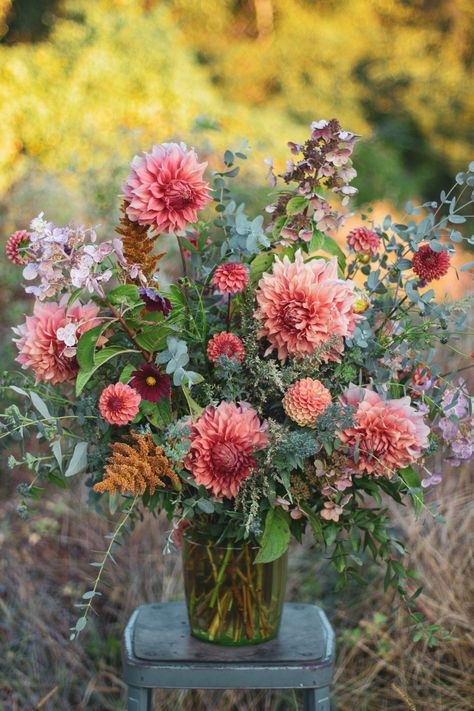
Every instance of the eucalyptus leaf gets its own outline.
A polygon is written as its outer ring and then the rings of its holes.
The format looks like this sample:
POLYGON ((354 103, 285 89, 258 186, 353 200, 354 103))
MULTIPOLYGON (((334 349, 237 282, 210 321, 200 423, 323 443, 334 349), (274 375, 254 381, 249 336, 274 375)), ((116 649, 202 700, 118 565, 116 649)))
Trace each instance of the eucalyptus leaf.
POLYGON ((87 460, 88 442, 78 442, 75 447, 74 451, 68 466, 65 472, 65 477, 70 477, 80 473, 84 471, 87 467, 87 460))

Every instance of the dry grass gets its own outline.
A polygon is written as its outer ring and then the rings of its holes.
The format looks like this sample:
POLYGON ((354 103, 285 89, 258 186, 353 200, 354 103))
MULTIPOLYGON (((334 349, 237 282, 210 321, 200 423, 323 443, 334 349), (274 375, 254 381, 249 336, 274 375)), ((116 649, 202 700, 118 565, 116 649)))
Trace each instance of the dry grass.
MULTIPOLYGON (((2 498, 0 532, 2 546, 0 600, 0 709, 7 711, 90 709, 103 711, 123 708, 124 689, 120 677, 119 637, 128 616, 135 605, 144 601, 173 599, 181 596, 180 562, 176 555, 165 556, 161 553, 167 525, 166 521, 149 518, 138 527, 118 553, 118 566, 109 570, 107 593, 98 606, 99 615, 91 629, 75 644, 68 641, 68 628, 73 618, 73 604, 87 587, 94 570, 86 564, 94 558, 93 550, 101 549, 108 524, 87 509, 77 491, 43 504, 28 523, 17 519, 14 500, 2 498)), ((471 625, 474 600, 470 538, 474 516, 471 502, 470 473, 454 471, 433 497, 443 501, 444 527, 433 523, 428 516, 416 524, 409 511, 395 511, 397 524, 413 551, 412 564, 419 569, 427 589, 420 601, 427 616, 453 630, 457 639, 433 651, 411 642, 404 610, 391 612, 391 600, 383 595, 379 574, 372 575, 368 592, 355 588, 336 595, 333 590, 334 576, 317 552, 306 546, 294 550, 288 598, 321 602, 338 631, 338 661, 334 696, 339 711, 407 711, 469 711, 474 697, 474 684, 470 673, 474 656, 474 638, 471 625)), ((255 692, 170 692, 158 693, 160 709, 266 711, 299 708, 292 694, 259 694, 255 692)))

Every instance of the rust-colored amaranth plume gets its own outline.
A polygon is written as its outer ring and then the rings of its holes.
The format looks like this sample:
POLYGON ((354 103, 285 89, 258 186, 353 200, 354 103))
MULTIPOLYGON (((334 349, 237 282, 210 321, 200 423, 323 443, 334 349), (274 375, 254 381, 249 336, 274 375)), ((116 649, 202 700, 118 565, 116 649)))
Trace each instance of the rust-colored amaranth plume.
POLYGON ((150 433, 142 436, 132 430, 130 439, 132 443, 116 442, 110 445, 113 454, 107 459, 108 464, 105 468, 105 479, 94 486, 94 490, 101 493, 108 491, 109 493, 114 494, 119 491, 123 494, 131 493, 133 495, 143 494, 149 488, 150 495, 154 493, 156 487, 166 487, 165 478, 169 480, 175 489, 179 490, 181 485, 179 478, 172 468, 168 458, 164 455, 161 447, 155 444, 150 433))
MULTIPOLYGON (((139 266, 144 275, 150 279, 157 270, 157 262, 166 254, 152 254, 157 236, 151 236, 148 234, 149 226, 140 224, 130 220, 126 212, 127 202, 123 201, 121 207, 122 216, 120 219, 120 226, 116 226, 116 231, 122 238, 124 255, 127 263, 131 265, 135 264, 139 266)), ((130 278, 129 281, 139 283, 139 280, 130 278)))

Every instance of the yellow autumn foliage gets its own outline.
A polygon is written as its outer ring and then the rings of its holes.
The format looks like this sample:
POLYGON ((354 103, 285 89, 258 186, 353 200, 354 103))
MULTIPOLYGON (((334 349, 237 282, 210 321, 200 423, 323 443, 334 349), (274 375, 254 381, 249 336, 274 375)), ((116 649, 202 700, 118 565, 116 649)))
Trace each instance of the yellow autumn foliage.
MULTIPOLYGON (((158 142, 179 137, 210 153, 229 144, 237 150, 245 138, 251 138, 256 167, 269 154, 282 161, 286 155, 286 140, 303 138, 312 118, 337 116, 343 125, 369 137, 375 126, 389 134, 390 145, 397 149, 397 121, 407 122, 415 145, 402 148, 413 152, 413 163, 417 163, 417 140, 425 140, 451 173, 463 167, 468 158, 474 109, 470 64, 474 6, 469 0, 410 0, 192 0, 64 0, 47 42, 0 44, 0 195, 35 171, 58 179, 74 196, 78 181, 93 172, 104 184, 115 169, 119 172, 110 183, 116 190, 131 155, 158 142), (211 130, 215 122, 222 131, 211 130)), ((5 24, 9 2, 2 0, 0 16, 5 24)))

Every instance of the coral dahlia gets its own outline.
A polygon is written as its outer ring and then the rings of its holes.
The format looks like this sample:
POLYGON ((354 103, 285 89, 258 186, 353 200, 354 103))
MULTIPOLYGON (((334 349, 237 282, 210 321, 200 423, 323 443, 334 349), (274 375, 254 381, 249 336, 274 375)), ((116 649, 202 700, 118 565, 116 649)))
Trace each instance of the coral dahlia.
POLYGON ((159 402, 170 397, 170 379, 168 375, 160 372, 160 370, 152 364, 144 364, 141 369, 132 372, 132 376, 129 385, 136 390, 143 399, 152 402, 159 402))
POLYGON ((24 368, 33 368, 36 383, 41 381, 57 384, 74 378, 78 370, 78 364, 74 355, 69 355, 68 347, 64 339, 58 338, 65 331, 70 330, 71 325, 76 325, 74 332, 77 338, 87 331, 99 324, 101 320, 97 316, 100 310, 92 301, 84 305, 77 301, 68 311, 64 299, 60 303, 36 301, 32 316, 27 316, 25 323, 13 328, 14 333, 20 338, 15 339, 19 354, 16 359, 24 368))
POLYGON ((268 436, 265 431, 266 425, 261 423, 255 410, 245 403, 240 404, 221 402, 217 407, 209 406, 191 427, 191 445, 184 465, 192 474, 198 485, 203 485, 217 497, 235 498, 242 483, 256 468, 255 452, 266 447, 268 443, 268 436))
POLYGON ((428 244, 424 244, 419 247, 419 251, 415 253, 412 260, 412 267, 415 274, 426 282, 439 279, 447 274, 450 264, 450 256, 448 252, 444 250, 440 252, 435 252, 428 244))
POLYGON ((140 224, 153 226, 158 233, 184 230, 187 224, 196 222, 198 210, 202 209, 211 199, 208 183, 203 180, 203 173, 208 163, 200 163, 194 150, 188 150, 184 143, 165 143, 153 146, 151 153, 146 153, 142 156, 135 156, 131 164, 132 170, 126 179, 123 190, 127 203, 126 212, 130 220, 140 224))
POLYGON ((291 262, 286 255, 282 261, 277 256, 271 273, 265 273, 260 280, 256 294, 258 306, 255 315, 260 322, 259 338, 266 338, 270 344, 265 355, 277 349, 278 358, 284 362, 288 356, 304 357, 310 356, 319 348, 323 347, 336 339, 340 339, 339 349, 335 346, 325 354, 326 359, 339 360, 337 350, 342 351, 342 338, 352 334, 356 324, 362 317, 354 313, 354 304, 357 297, 353 282, 344 280, 338 278, 336 257, 330 260, 316 259, 305 263, 299 249, 295 256, 295 261, 291 262))
POLYGON ((247 268, 243 264, 230 262, 218 266, 214 273, 212 281, 214 287, 224 295, 240 293, 245 289, 249 282, 249 277, 247 268))
POLYGON ((323 413, 331 402, 331 395, 328 389, 324 387, 320 381, 307 377, 298 381, 287 390, 283 399, 283 406, 286 414, 300 426, 315 427, 317 417, 323 413))
POLYGON ((25 230, 19 230, 12 234, 7 241, 5 248, 5 252, 8 259, 13 263, 17 265, 24 265, 28 263, 29 259, 28 255, 23 251, 28 247, 29 243, 30 233, 25 230))
POLYGON ((340 433, 340 440, 349 448, 351 459, 356 449, 358 453, 357 460, 352 459, 351 468, 360 474, 368 474, 378 477, 392 478, 393 473, 417 460, 428 445, 429 428, 424 422, 422 413, 413 408, 409 397, 384 401, 376 392, 351 385, 342 398, 343 402, 356 408, 354 426, 340 433))
POLYGON ((208 357, 210 361, 215 363, 222 354, 230 358, 235 358, 238 362, 242 362, 244 354, 244 346, 240 338, 234 334, 226 332, 222 332, 214 335, 208 344, 207 351, 208 357))
POLYGON ((102 416, 107 423, 117 425, 125 425, 132 421, 139 412, 139 405, 141 398, 138 392, 128 385, 120 382, 107 386, 102 392, 99 399, 99 409, 102 416))
POLYGON ((365 227, 359 227, 352 230, 347 237, 347 242, 350 249, 357 254, 364 255, 376 256, 381 244, 381 239, 376 232, 365 227))

